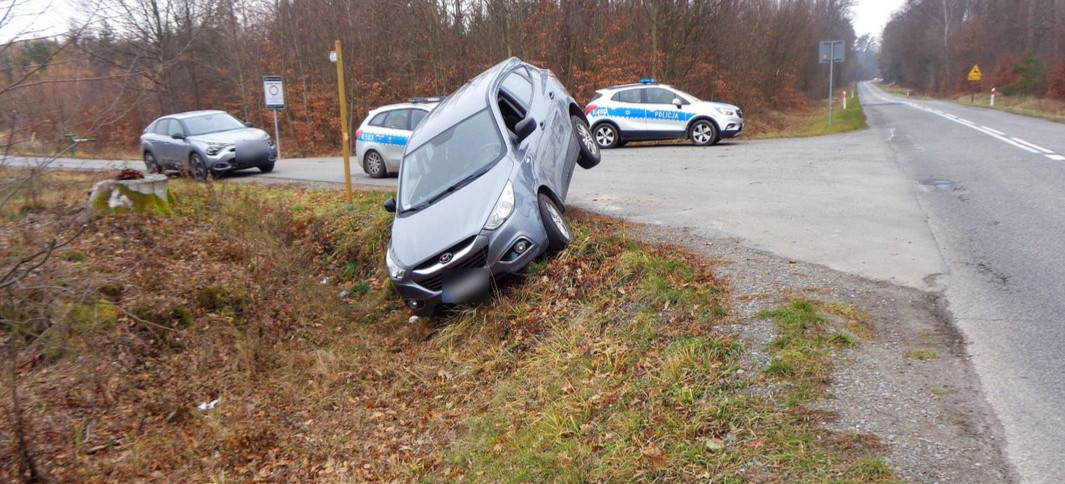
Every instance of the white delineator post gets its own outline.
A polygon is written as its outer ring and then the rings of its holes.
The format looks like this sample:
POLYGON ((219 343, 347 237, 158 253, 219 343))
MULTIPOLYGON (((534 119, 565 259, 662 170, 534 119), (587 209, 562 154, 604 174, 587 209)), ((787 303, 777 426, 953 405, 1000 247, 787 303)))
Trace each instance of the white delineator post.
POLYGON ((993 107, 995 106, 995 99, 997 92, 997 88, 993 87, 991 91, 990 102, 990 106, 993 107))
POLYGON ((847 95, 847 91, 844 91, 843 94, 842 102, 843 106, 843 110, 846 111, 847 109, 847 102, 848 98, 847 95))

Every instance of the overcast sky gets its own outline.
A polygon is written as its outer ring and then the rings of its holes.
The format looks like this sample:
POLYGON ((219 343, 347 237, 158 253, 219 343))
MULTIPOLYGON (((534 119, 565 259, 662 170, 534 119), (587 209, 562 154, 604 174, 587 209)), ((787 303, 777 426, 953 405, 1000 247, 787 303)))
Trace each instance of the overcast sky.
MULTIPOLYGON (((70 0, 0 0, 0 15, 14 2, 16 16, 9 24, 0 29, 0 42, 6 42, 16 37, 21 39, 58 34, 68 29, 72 18, 79 17, 71 6, 76 3, 70 0)), ((884 26, 894 11, 904 4, 906 0, 857 0, 853 13, 856 33, 860 36, 865 34, 880 35, 884 26)))

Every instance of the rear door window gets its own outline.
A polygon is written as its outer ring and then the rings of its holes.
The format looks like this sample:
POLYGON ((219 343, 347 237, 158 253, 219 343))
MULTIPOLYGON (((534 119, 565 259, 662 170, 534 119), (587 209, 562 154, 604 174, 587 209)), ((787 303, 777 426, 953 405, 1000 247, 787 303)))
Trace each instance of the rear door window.
POLYGON ((627 90, 621 91, 615 94, 612 99, 615 101, 627 103, 641 103, 641 95, 640 93, 641 89, 631 89, 627 90))
POLYGON ((646 103, 655 104, 672 104, 673 99, 680 97, 674 93, 666 89, 660 88, 649 88, 645 90, 646 103))
POLYGON ((153 131, 156 134, 164 135, 169 135, 169 119, 160 119, 155 123, 153 131))
POLYGON ((384 127, 391 129, 404 130, 409 130, 410 109, 400 109, 389 112, 384 122, 384 127))
POLYGON ((410 127, 409 129, 413 131, 427 115, 427 111, 419 109, 412 109, 410 117, 410 127))

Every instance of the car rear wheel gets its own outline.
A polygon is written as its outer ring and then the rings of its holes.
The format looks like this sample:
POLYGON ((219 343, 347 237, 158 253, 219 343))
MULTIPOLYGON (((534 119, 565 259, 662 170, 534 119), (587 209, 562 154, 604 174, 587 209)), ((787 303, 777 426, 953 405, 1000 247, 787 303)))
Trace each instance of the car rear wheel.
POLYGON ((539 209, 548 241, 548 245, 547 249, 552 252, 557 252, 563 250, 572 240, 572 234, 568 225, 562 215, 561 211, 552 199, 545 194, 541 193, 538 197, 538 201, 539 209))
POLYGON ((571 116, 571 120, 578 143, 579 151, 577 162, 583 169, 590 169, 598 165, 601 160, 601 154, 599 147, 590 130, 586 122, 578 116, 571 116))
POLYGON ((378 152, 371 150, 366 153, 364 164, 364 171, 373 178, 384 178, 387 174, 387 170, 382 156, 378 152))
POLYGON ((610 149, 616 147, 620 141, 620 136, 616 128, 612 124, 604 123, 597 126, 594 131, 594 138, 599 147, 603 149, 610 149))
POLYGON ((691 129, 691 139, 693 144, 697 146, 709 146, 715 144, 718 140, 718 135, 717 130, 713 123, 707 120, 700 120, 695 122, 691 129))
POLYGON ((198 153, 194 153, 190 155, 189 164, 189 175, 199 181, 207 181, 208 177, 208 170, 206 164, 202 158, 198 153))
POLYGON ((272 172, 275 166, 275 163, 268 163, 266 164, 260 165, 258 166, 259 170, 263 173, 267 173, 272 172))
POLYGON ((151 174, 157 174, 162 172, 161 168, 153 153, 149 152, 144 152, 144 164, 145 162, 147 172, 151 174))

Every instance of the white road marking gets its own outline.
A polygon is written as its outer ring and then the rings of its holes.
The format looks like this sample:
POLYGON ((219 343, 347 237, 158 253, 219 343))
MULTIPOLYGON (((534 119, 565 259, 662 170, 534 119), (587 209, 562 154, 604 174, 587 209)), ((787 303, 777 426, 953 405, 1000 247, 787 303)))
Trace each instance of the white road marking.
POLYGON ((1052 160, 1057 161, 1065 161, 1065 156, 1054 154, 1049 154, 1051 155, 1046 155, 1046 157, 1052 160))
POLYGON ((975 123, 972 122, 965 119, 958 118, 958 121, 965 124, 975 126, 975 123))
POLYGON ((1035 144, 1022 139, 1015 137, 1010 138, 1017 142, 1025 145, 1035 149, 1045 154, 1053 154, 1053 151, 1035 144))
POLYGON ((984 129, 991 132, 1001 136, 1005 136, 1005 133, 986 126, 980 126, 984 129))

